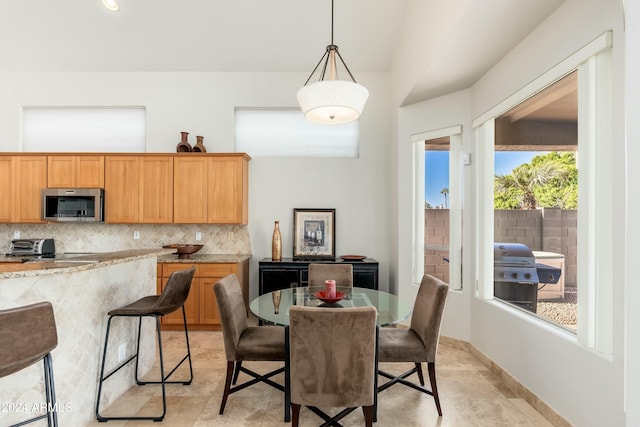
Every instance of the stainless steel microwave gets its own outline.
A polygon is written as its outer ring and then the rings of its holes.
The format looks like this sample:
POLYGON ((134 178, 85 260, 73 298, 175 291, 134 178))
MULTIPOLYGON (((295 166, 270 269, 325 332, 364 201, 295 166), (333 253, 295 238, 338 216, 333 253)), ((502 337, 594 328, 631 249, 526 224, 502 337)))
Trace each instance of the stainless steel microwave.
POLYGON ((42 189, 42 220, 54 222, 102 222, 104 217, 104 189, 42 189))

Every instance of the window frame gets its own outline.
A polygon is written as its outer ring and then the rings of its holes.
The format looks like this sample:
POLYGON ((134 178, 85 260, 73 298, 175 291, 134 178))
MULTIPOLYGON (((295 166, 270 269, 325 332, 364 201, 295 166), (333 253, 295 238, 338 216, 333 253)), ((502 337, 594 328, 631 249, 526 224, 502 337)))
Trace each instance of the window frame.
POLYGON ((612 204, 608 202, 611 196, 611 154, 606 142, 611 140, 613 119, 611 111, 612 75, 612 60, 611 56, 612 32, 607 31, 554 67, 473 121, 472 125, 478 149, 477 156, 476 189, 479 196, 476 209, 475 261, 478 287, 475 296, 484 300, 493 300, 493 259, 494 221, 493 194, 495 118, 499 116, 573 71, 578 69, 578 158, 577 165, 579 170, 578 253, 578 324, 577 339, 580 344, 604 354, 611 354, 613 350, 613 285, 609 279, 613 275, 611 242, 612 204))
POLYGON ((424 272, 424 254, 425 250, 424 239, 424 207, 425 203, 424 194, 425 166, 424 161, 425 141, 443 137, 449 137, 449 239, 449 285, 452 290, 462 290, 462 153, 462 124, 449 127, 412 135, 411 141, 413 145, 414 169, 414 177, 413 242, 412 281, 414 286, 419 286, 424 272))

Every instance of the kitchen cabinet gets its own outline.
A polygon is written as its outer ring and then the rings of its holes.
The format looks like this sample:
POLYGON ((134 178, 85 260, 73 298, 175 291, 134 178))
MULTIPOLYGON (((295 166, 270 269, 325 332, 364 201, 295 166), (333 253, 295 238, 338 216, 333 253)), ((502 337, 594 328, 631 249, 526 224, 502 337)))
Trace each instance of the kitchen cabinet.
POLYGON ((353 286, 373 289, 378 290, 378 270, 379 264, 375 259, 367 258, 362 261, 325 260, 311 261, 296 260, 283 258, 282 261, 272 261, 270 257, 259 261, 259 295, 276 290, 287 288, 293 286, 308 286, 308 264, 312 262, 315 263, 349 263, 353 265, 353 286))
MULTIPOLYGON (((192 330, 220 330, 220 317, 213 287, 217 281, 229 274, 235 273, 242 286, 245 300, 245 308, 248 307, 248 260, 237 263, 158 263, 158 293, 161 293, 165 286, 171 273, 178 270, 188 269, 195 265, 196 270, 185 306, 188 328, 192 330)), ((181 330, 183 325, 182 310, 177 311, 162 317, 162 330, 181 330)))
POLYGON ((111 223, 137 223, 139 218, 138 213, 139 189, 139 156, 133 155, 127 156, 105 156, 105 221, 111 223))
POLYGON ((173 219, 173 211, 172 207, 173 195, 173 156, 140 156, 139 205, 139 223, 172 223, 173 219))
POLYGON ((104 168, 104 156, 98 155, 49 155, 47 158, 47 184, 48 188, 104 188, 105 171, 104 168))
POLYGON ((172 223, 173 175, 173 156, 141 155, 135 155, 125 156, 105 156, 105 221, 109 223, 172 223))
POLYGON ((248 224, 248 160, 243 157, 216 157, 209 159, 208 178, 208 214, 207 219, 208 223, 231 224, 248 224))
POLYGON ((0 177, 2 181, 0 185, 0 196, 3 201, 0 211, 0 221, 14 223, 41 223, 41 197, 41 190, 47 186, 47 165, 46 156, 1 156, 0 161, 0 177))
POLYGON ((175 156, 174 161, 174 223, 205 223, 228 224, 248 224, 248 156, 244 154, 229 154, 203 157, 175 156))
POLYGON ((0 200, 3 200, 0 204, 0 222, 4 223, 8 223, 12 222, 13 214, 13 203, 15 188, 15 171, 13 158, 8 156, 0 156, 0 200))
POLYGON ((197 157, 174 157, 174 197, 173 201, 174 219, 174 223, 207 223, 207 182, 208 158, 199 156, 197 157))
POLYGON ((13 222, 28 223, 38 223, 45 222, 41 220, 41 190, 46 187, 47 172, 46 156, 19 156, 15 158, 16 164, 15 194, 14 198, 15 202, 15 217, 13 222))
POLYGON ((142 223, 169 224, 248 224, 248 164, 250 157, 244 153, 190 153, 164 154, 157 153, 135 154, 68 154, 17 155, 0 155, 0 200, 11 201, 0 206, 0 222, 40 222, 41 197, 40 190, 46 188, 105 188, 105 222, 129 224, 142 223))

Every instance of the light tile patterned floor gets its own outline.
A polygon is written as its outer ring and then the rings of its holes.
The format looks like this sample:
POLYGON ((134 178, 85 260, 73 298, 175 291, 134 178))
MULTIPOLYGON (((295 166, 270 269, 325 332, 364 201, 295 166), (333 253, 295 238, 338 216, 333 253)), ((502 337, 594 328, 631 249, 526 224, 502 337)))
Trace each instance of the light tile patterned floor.
MULTIPOLYGON (((515 396, 472 354, 456 345, 448 345, 446 340, 441 340, 436 366, 443 416, 439 418, 432 398, 407 387, 396 385, 379 394, 378 426, 438 426, 442 427, 497 426, 553 426, 541 414, 523 400, 515 396)), ((163 423, 157 425, 182 427, 229 426, 246 426, 257 427, 290 425, 283 421, 283 393, 263 384, 254 385, 230 396, 223 415, 218 415, 225 374, 226 362, 221 332, 190 332, 194 370, 194 381, 190 386, 168 385, 167 414, 163 423)), ((102 414, 139 410, 139 414, 159 412, 161 407, 160 390, 158 386, 134 386, 102 414)), ((183 335, 177 332, 164 332, 164 347, 168 366, 179 359, 180 349, 183 345, 183 335)), ((155 423, 148 421, 110 421, 106 424, 96 422, 88 424, 92 427, 150 426, 155 423)), ((302 408, 300 426, 318 426, 322 421, 307 409, 302 408)), ((362 411, 355 411, 343 420, 344 427, 365 425, 362 411)), ((380 367, 391 372, 399 372, 412 365, 385 364, 380 367)), ((271 363, 250 364, 260 372, 266 372, 276 365, 271 363)), ((275 380, 282 382, 281 374, 275 380)), ((173 375, 185 374, 180 370, 173 375)))

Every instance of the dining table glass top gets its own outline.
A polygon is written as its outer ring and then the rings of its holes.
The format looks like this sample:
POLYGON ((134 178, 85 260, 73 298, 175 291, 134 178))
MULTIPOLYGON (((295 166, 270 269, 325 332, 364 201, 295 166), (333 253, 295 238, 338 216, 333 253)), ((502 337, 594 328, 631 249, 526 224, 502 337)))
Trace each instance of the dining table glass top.
POLYGON ((395 295, 382 291, 367 288, 351 287, 338 287, 335 292, 339 295, 344 294, 343 298, 335 302, 325 302, 319 298, 326 289, 322 287, 294 287, 266 293, 252 300, 250 304, 250 311, 261 320, 276 325, 289 326, 289 310, 291 306, 300 305, 315 307, 357 307, 372 306, 376 307, 378 313, 377 326, 388 326, 402 321, 409 317, 412 307, 395 295))

